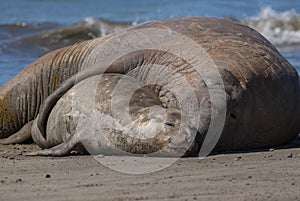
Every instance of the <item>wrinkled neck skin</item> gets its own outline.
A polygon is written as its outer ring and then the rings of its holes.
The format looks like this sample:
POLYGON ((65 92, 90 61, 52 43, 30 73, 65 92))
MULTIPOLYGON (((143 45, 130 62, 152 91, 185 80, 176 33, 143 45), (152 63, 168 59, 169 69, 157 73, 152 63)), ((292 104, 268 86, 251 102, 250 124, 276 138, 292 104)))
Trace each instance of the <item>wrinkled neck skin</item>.
POLYGON ((12 100, 15 99, 17 99, 17 97, 12 94, 8 93, 3 93, 1 90, 0 93, 0 139, 3 138, 5 138, 18 131, 20 126, 18 119, 19 119, 18 115, 18 111, 16 111, 15 104, 12 104, 12 100))
POLYGON ((36 99, 41 99, 33 96, 35 95, 31 93, 31 89, 26 89, 25 85, 17 84, 11 88, 11 82, 9 82, 0 89, 0 139, 5 138, 13 134, 21 129, 26 123, 30 121, 34 118, 38 111, 38 106, 41 102, 36 99))
POLYGON ((40 106, 45 99, 52 93, 67 79, 81 70, 83 61, 92 49, 94 45, 103 39, 94 39, 96 40, 86 41, 78 44, 53 51, 48 53, 26 67, 10 81, 0 88, 0 138, 4 138, 18 131, 27 123, 35 118, 39 112, 40 106))
POLYGON ((10 105, 10 102, 7 97, 9 96, 8 94, 1 92, 0 99, 0 138, 4 138, 9 136, 13 131, 14 130, 10 123, 9 123, 11 120, 16 119, 13 109, 10 105))

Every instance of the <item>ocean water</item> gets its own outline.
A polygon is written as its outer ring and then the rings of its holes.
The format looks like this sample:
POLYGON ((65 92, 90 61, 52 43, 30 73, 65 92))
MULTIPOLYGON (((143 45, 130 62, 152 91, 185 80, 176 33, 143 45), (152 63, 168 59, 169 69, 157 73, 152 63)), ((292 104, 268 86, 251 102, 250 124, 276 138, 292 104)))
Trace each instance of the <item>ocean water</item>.
POLYGON ((294 0, 255 0, 251 1, 231 0, 203 0, 199 1, 193 0, 188 1, 176 0, 113 0, 109 1, 87 0, 10 0, 0 2, 0 86, 8 81, 30 63, 47 52, 65 45, 71 44, 77 41, 84 40, 95 37, 99 37, 122 28, 145 22, 176 17, 193 16, 230 17, 240 21, 252 27, 261 33, 275 45, 295 68, 300 73, 300 1, 294 0), (82 36, 82 34, 77 33, 83 26, 92 34, 92 36, 82 36), (75 31, 75 38, 69 38, 65 31, 68 27, 75 31), (55 39, 60 34, 60 38, 64 38, 63 42, 55 39))

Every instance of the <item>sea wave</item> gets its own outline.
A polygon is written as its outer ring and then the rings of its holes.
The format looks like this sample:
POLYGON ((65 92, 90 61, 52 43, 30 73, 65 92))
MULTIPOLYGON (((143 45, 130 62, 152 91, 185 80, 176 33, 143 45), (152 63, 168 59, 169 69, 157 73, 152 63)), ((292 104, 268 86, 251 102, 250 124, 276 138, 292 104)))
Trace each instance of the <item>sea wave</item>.
MULTIPOLYGON (((40 56, 52 50, 71 45, 83 41, 106 35, 114 32, 141 23, 139 22, 118 22, 90 17, 88 17, 77 23, 70 25, 62 25, 50 22, 26 24, 28 23, 21 23, 0 25, 0 53, 16 53, 20 56, 28 54, 36 56, 40 56)), ((239 21, 253 28, 262 34, 276 46, 279 48, 292 49, 300 49, 300 15, 294 10, 290 10, 279 12, 274 10, 270 7, 264 7, 258 15, 239 21)))
POLYGON ((51 23, 28 24, 24 23, 8 24, 4 25, 0 25, 0 53, 12 52, 20 54, 25 54, 29 53, 38 56, 42 55, 49 51, 77 43, 83 41, 106 35, 114 32, 135 25, 131 22, 115 22, 107 20, 88 17, 84 19, 84 20, 69 26, 64 26, 51 23))
POLYGON ((259 32, 263 35, 275 45, 278 47, 287 48, 294 48, 300 45, 300 15, 294 10, 288 10, 280 12, 276 11, 269 6, 263 8, 257 16, 251 17, 245 20, 242 20, 241 22, 253 28, 259 32))

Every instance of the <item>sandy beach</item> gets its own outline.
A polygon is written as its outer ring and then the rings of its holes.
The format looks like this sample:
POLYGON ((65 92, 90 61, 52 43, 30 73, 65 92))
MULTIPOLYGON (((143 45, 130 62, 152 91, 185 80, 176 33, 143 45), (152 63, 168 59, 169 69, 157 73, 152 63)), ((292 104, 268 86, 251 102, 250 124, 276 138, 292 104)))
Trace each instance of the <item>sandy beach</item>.
MULTIPOLYGON (((273 149, 246 153, 219 154, 202 159, 196 158, 182 158, 169 167, 154 173, 138 175, 126 174, 114 171, 102 165, 91 156, 45 157, 31 157, 22 155, 27 152, 39 149, 36 145, 0 145, 0 152, 0 187, 1 195, 0 200, 6 201, 13 200, 31 200, 70 200, 74 201, 91 200, 273 200, 300 200, 300 138, 286 146, 273 149)), ((119 156, 103 156, 113 163, 116 159, 137 160, 133 157, 119 156)), ((156 159, 146 158, 151 161, 156 159)))
MULTIPOLYGON (((109 72, 134 75, 145 78, 145 83, 167 83, 180 95, 185 98, 189 94, 187 88, 173 87, 180 86, 179 75, 187 75, 184 83, 190 83, 194 93, 202 92, 211 99, 202 99, 212 106, 231 96, 230 111, 218 107, 206 114, 225 114, 238 126, 233 128, 243 128, 242 134, 249 132, 257 144, 264 143, 255 137, 265 138, 264 131, 269 132, 272 140, 275 132, 288 135, 289 123, 299 119, 296 104, 289 104, 289 101, 299 103, 299 99, 289 98, 300 89, 279 81, 285 79, 291 81, 289 76, 297 71, 300 76, 300 1, 265 0, 243 1, 220 0, 216 1, 149 1, 131 0, 99 1, 95 0, 75 1, 32 0, 26 1, 0 1, 0 138, 6 137, 21 128, 25 123, 36 118, 42 99, 49 95, 77 70, 83 70, 88 65, 102 67, 110 63, 109 72), (195 30, 203 30, 203 37, 197 46, 176 39, 165 46, 171 37, 161 38, 163 32, 158 33, 157 54, 151 44, 152 38, 143 33, 140 41, 122 34, 120 38, 114 37, 104 39, 102 44, 112 44, 102 51, 102 45, 94 43, 87 48, 78 44, 78 42, 101 37, 129 26, 134 26, 149 22, 187 16, 203 16, 230 19, 243 24, 237 26, 235 34, 230 34, 230 30, 235 31, 233 24, 229 23, 226 27, 219 23, 211 26, 215 32, 210 36, 219 36, 208 41, 209 29, 201 25, 189 32, 186 27, 177 32, 190 37, 195 43, 198 34, 195 30), (8 86, 2 87, 28 65, 50 51, 73 44, 77 44, 79 48, 53 53, 46 59, 33 64, 33 70, 15 79, 8 86), (208 71, 212 67, 209 63, 211 55, 215 55, 214 65, 218 63, 225 76, 216 76, 208 71), (293 67, 296 71, 290 68, 286 74, 278 67, 287 64, 284 59, 273 55, 274 45, 293 67), (199 63, 205 66, 200 83, 192 77, 197 72, 190 68, 199 63), (217 91, 233 82, 226 92, 226 97, 217 96, 214 102, 210 89, 217 91), (210 54, 209 59, 197 60, 197 55, 204 55, 204 51, 196 52, 192 48, 207 46, 206 52, 210 54), (273 46, 252 35, 255 29, 273 44, 273 46), (159 67, 164 65, 173 71, 157 69, 150 73, 149 66, 159 67), (244 24, 251 27, 247 32, 241 31, 244 24), (248 124, 240 120, 240 116, 250 120, 248 124), (220 82, 219 78, 228 77, 228 82, 220 82), (253 114, 258 111, 262 111, 257 119, 253 114), (234 108, 241 98, 241 107, 234 108), (286 128, 278 124, 287 121, 286 128), (262 80, 262 76, 266 76, 266 85, 262 80), (204 85, 203 91, 195 87, 204 85), (180 53, 179 48, 187 47, 180 53), (174 59, 169 59, 169 55, 174 55, 174 59), (252 128, 259 133, 250 132, 252 128), (261 44, 267 44, 267 49, 261 44), (140 66, 146 66, 145 71, 140 66), (249 91, 243 92, 249 86, 249 91)), ((40 150, 36 144, 0 145, 0 201, 103 201, 149 200, 254 201, 300 201, 300 133, 298 138, 284 146, 246 152, 236 152, 216 154, 203 158, 181 158, 165 168, 164 162, 174 160, 170 158, 154 158, 150 157, 74 155, 63 157, 24 156, 30 152, 40 150), (113 170, 120 168, 126 172, 131 172, 141 164, 146 172, 160 167, 159 171, 143 174, 128 174, 113 170), (105 161, 111 168, 98 161, 105 161)), ((159 84, 162 93, 155 93, 166 105, 189 99, 179 99, 159 84)), ((244 138, 236 134, 239 146, 244 138)), ((172 122, 166 121, 164 125, 175 127, 172 122)), ((171 23, 178 28, 182 23, 171 23)), ((209 129, 215 127, 211 120, 209 129)), ((139 36, 136 28, 133 36, 139 36)), ((169 34, 174 32, 166 26, 169 34)), ((191 111, 198 111, 196 106, 191 111)))

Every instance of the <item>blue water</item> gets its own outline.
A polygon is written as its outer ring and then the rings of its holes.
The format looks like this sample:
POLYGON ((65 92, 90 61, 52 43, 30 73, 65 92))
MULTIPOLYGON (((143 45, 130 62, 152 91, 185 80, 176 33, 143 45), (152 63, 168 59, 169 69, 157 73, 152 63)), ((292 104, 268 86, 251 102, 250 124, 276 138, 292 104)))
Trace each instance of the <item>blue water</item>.
MULTIPOLYGON (((239 20, 248 19, 259 16, 263 9, 269 6, 274 10, 275 14, 283 12, 292 13, 300 13, 300 0, 254 0, 250 1, 234 0, 203 0, 199 1, 193 0, 188 1, 178 0, 112 0, 108 1, 90 0, 6 0, 0 2, 0 25, 16 23, 32 23, 45 22, 56 23, 62 25, 69 25, 81 21, 87 17, 101 18, 114 21, 141 22, 157 20, 175 17, 192 16, 232 17, 239 20)), ((27 65, 36 59, 36 55, 23 53, 21 55, 17 48, 8 52, 1 52, 4 46, 0 41, 0 86, 2 85, 14 76, 27 65)), ((283 54, 297 69, 300 73, 300 45, 293 44, 293 49, 288 51, 282 51, 283 54)), ((0 38, 7 33, 0 27, 0 38)))
POLYGON ((10 0, 0 2, 0 23, 25 22, 44 22, 46 21, 67 24, 77 22, 89 16, 119 21, 143 21, 156 20, 174 17, 192 16, 192 15, 220 17, 229 16, 240 19, 257 15, 261 9, 267 6, 272 6, 273 9, 279 12, 292 9, 299 13, 300 11, 300 1, 296 0, 253 0, 249 1, 235 0, 203 0, 199 1, 195 0, 186 1, 180 0, 114 0, 107 1, 91 0, 10 0))

